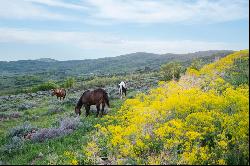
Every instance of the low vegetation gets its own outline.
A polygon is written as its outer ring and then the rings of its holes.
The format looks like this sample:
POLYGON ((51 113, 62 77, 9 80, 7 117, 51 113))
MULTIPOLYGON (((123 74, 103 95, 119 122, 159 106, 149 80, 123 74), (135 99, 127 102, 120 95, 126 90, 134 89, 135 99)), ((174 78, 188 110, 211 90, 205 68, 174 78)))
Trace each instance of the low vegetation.
POLYGON ((11 95, 0 99, 0 164, 114 164, 240 164, 249 164, 249 74, 249 53, 247 49, 229 55, 219 60, 216 55, 209 58, 198 58, 194 61, 169 63, 162 66, 160 70, 153 71, 149 69, 122 75, 111 75, 83 77, 65 77, 60 80, 54 80, 36 83, 25 92, 34 92, 30 94, 11 95), (75 105, 84 90, 102 86, 110 95, 110 107, 107 114, 102 118, 95 118, 95 108, 91 108, 91 114, 87 117, 83 116, 77 117, 74 112, 75 105), (67 96, 64 101, 59 101, 47 91, 55 87, 63 87, 67 89, 67 96), (129 89, 126 100, 119 99, 117 85, 121 79, 128 81, 129 89))

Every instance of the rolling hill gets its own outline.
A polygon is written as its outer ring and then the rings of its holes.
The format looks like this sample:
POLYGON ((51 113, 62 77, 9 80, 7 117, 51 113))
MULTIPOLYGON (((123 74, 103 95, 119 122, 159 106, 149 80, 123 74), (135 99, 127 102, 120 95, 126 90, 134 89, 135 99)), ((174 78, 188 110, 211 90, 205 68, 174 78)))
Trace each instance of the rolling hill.
POLYGON ((79 83, 86 80, 91 79, 95 76, 105 76, 109 77, 113 75, 122 75, 122 76, 133 73, 137 73, 154 71, 158 70, 161 64, 167 63, 171 61, 180 61, 184 67, 188 67, 192 62, 193 60, 198 58, 202 61, 203 65, 212 62, 217 58, 223 57, 233 52, 232 51, 226 50, 211 50, 209 51, 202 51, 193 53, 183 54, 155 54, 151 53, 139 52, 123 55, 115 57, 109 57, 97 59, 76 60, 64 61, 59 61, 49 58, 43 58, 35 60, 23 60, 6 62, 4 61, 0 61, 0 95, 15 94, 20 93, 24 89, 34 86, 36 86, 51 80, 59 83, 64 82, 67 77, 72 77, 76 78, 79 83))
POLYGON ((0 74, 4 75, 23 74, 46 73, 57 74, 74 75, 101 74, 129 72, 148 67, 152 69, 156 69, 159 68, 160 64, 166 63, 170 61, 186 61, 191 60, 195 58, 205 57, 214 55, 222 57, 231 53, 233 51, 225 50, 211 50, 209 51, 201 51, 193 53, 183 54, 173 54, 169 53, 165 54, 155 54, 151 53, 139 52, 123 55, 115 57, 110 57, 95 59, 77 60, 61 61, 57 61, 53 59, 47 58, 43 58, 36 60, 24 60, 5 62, 7 61, 0 61, 0 74))

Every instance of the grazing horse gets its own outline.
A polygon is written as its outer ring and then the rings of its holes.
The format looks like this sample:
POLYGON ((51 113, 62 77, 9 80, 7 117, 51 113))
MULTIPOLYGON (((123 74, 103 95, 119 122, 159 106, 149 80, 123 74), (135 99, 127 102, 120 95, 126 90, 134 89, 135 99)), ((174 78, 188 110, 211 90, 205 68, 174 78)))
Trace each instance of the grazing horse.
POLYGON ((62 88, 60 89, 52 89, 52 96, 56 95, 57 96, 57 100, 60 96, 60 101, 62 97, 64 101, 66 94, 66 90, 62 88))
POLYGON ((125 82, 122 81, 119 85, 119 93, 121 97, 120 98, 122 99, 124 93, 126 97, 126 95, 127 87, 125 82))
POLYGON ((103 116, 105 104, 106 106, 106 103, 109 108, 109 102, 108 95, 106 91, 100 88, 97 89, 92 91, 88 90, 83 93, 78 102, 76 107, 75 108, 75 113, 80 115, 81 113, 81 109, 82 105, 84 105, 86 112, 86 118, 89 114, 90 106, 92 105, 96 105, 97 111, 96 117, 98 117, 100 108, 100 104, 102 104, 101 117, 103 116))

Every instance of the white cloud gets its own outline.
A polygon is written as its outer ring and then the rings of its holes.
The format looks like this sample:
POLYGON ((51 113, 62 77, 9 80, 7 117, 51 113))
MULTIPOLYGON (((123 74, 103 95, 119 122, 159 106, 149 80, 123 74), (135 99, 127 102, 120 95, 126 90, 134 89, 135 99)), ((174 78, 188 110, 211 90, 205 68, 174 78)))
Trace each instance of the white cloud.
MULTIPOLYGON (((0 3, 0 20, 1 18, 8 19, 24 19, 53 20, 77 20, 77 18, 72 16, 70 16, 60 13, 55 12, 48 9, 46 9, 41 6, 35 4, 30 1, 10 0, 1 0, 0 3)), ((61 6, 62 8, 63 4, 58 3, 57 6, 61 6)), ((45 2, 49 3, 51 1, 47 1, 47 0, 43 2, 45 2)), ((55 6, 57 1, 55 1, 54 4, 55 6)))
POLYGON ((80 10, 82 9, 86 9, 83 5, 68 3, 64 2, 60 0, 27 0, 25 1, 39 4, 50 6, 53 7, 65 8, 70 9, 76 9, 80 10))
POLYGON ((249 0, 196 0, 192 1, 188 0, 159 0, 155 1, 151 0, 87 0, 87 5, 86 5, 86 1, 84 1, 86 6, 91 10, 90 15, 93 19, 96 19, 102 22, 104 18, 107 21, 120 22, 143 23, 185 22, 205 22, 203 23, 219 22, 248 18, 249 8, 249 0))
POLYGON ((109 53, 109 55, 117 55, 135 52, 143 52, 162 53, 166 53, 170 52, 175 53, 184 53, 204 50, 233 49, 237 50, 242 49, 239 45, 231 43, 215 42, 198 41, 188 40, 175 40, 171 41, 167 40, 152 40, 130 39, 119 36, 115 36, 111 34, 94 33, 74 32, 66 32, 62 31, 58 32, 50 31, 33 31, 29 29, 20 29, 4 28, 0 28, 0 43, 16 43, 39 44, 42 48, 44 44, 44 49, 46 49, 46 44, 52 45, 55 44, 65 44, 69 46, 76 46, 84 50, 92 51, 94 55, 95 52, 102 52, 109 53))
POLYGON ((221 22, 242 19, 247 19, 249 16, 249 0, 169 0, 81 0, 72 2, 65 0, 22 0, 24 1, 16 0, 0 0, 0 18, 10 19, 26 19, 71 20, 84 21, 88 23, 98 24, 119 23, 136 23, 140 24, 163 23, 171 23, 175 22, 190 23, 208 23, 221 22), (58 10, 54 10, 55 8, 59 9, 61 8, 70 10, 71 16, 58 10))

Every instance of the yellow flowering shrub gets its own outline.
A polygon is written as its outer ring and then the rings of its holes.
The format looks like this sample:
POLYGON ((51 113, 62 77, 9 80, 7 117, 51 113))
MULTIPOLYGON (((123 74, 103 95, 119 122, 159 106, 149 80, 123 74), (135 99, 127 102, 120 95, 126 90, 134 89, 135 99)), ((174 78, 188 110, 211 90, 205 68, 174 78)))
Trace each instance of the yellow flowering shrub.
POLYGON ((79 164, 78 161, 77 156, 78 158, 78 154, 74 152, 68 151, 64 151, 64 155, 67 160, 67 164, 72 165, 78 165, 79 164))
POLYGON ((133 99, 127 99, 116 115, 103 117, 109 122, 106 126, 96 125, 98 138, 88 144, 86 154, 89 158, 97 155, 104 154, 115 164, 249 164, 249 85, 241 85, 236 88, 226 81, 223 77, 224 71, 232 66, 236 59, 249 56, 248 50, 243 50, 227 56, 211 64, 204 66, 200 71, 189 69, 186 74, 179 81, 159 82, 158 87, 153 89, 147 94, 139 94, 133 99), (117 122, 112 124, 112 120, 117 122))

